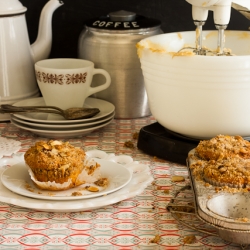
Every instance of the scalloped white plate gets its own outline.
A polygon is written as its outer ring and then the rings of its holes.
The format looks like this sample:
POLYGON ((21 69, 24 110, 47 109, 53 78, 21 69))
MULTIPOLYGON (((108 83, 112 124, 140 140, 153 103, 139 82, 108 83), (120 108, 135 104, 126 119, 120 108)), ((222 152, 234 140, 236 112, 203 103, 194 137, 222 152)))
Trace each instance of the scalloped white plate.
POLYGON ((28 172, 28 169, 24 161, 14 165, 4 171, 1 176, 1 180, 3 185, 7 188, 13 192, 21 195, 38 199, 55 200, 76 200, 92 198, 108 194, 116 191, 123 187, 131 180, 132 176, 131 172, 126 168, 120 164, 104 160, 99 159, 95 161, 97 161, 101 166, 101 177, 107 178, 109 181, 109 185, 105 188, 98 187, 100 191, 98 192, 90 192, 83 189, 86 186, 97 186, 90 183, 86 183, 77 187, 68 190, 62 191, 49 191, 38 189, 34 184, 28 172), (72 196, 72 192, 79 192, 83 195, 79 196, 72 196))
MULTIPOLYGON (((130 156, 124 155, 120 155, 116 156, 113 154, 108 154, 103 151, 97 150, 89 151, 88 150, 87 155, 92 157, 96 159, 96 160, 101 159, 121 164, 132 172, 132 177, 128 184, 116 191, 107 195, 86 199, 66 201, 58 200, 43 200, 27 197, 14 193, 8 189, 0 181, 0 201, 8 203, 13 205, 22 207, 41 211, 54 212, 74 212, 95 209, 116 203, 121 201, 135 196, 141 194, 148 185, 150 185, 153 180, 149 167, 147 165, 139 163, 133 160, 130 156)), ((0 175, 4 170, 3 165, 13 165, 19 162, 23 162, 23 156, 18 157, 16 156, 12 158, 4 158, 0 159, 0 175)))

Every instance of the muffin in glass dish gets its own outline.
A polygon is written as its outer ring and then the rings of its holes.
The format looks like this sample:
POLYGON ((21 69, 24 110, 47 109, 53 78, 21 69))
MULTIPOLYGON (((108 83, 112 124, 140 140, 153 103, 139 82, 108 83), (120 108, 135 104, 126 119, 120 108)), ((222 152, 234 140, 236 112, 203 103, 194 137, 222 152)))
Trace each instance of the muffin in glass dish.
POLYGON ((24 155, 25 162, 29 168, 29 173, 32 180, 38 188, 46 190, 66 190, 83 184, 87 182, 93 182, 97 181, 100 177, 100 165, 92 159, 88 159, 83 149, 75 147, 68 142, 64 142, 55 140, 48 141, 42 141, 36 142, 36 144, 28 149, 24 155))

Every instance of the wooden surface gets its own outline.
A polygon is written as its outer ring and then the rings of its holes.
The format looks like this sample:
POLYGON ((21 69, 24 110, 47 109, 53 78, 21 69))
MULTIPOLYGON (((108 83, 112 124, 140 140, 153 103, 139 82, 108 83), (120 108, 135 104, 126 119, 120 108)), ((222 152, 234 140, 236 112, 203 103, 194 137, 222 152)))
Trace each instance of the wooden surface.
MULTIPOLYGON (((50 57, 77 57, 77 50, 78 38, 84 26, 85 21, 91 18, 98 17, 102 15, 106 15, 110 12, 120 10, 132 11, 144 16, 161 20, 162 24, 161 28, 165 32, 171 32, 191 30, 195 29, 192 18, 191 5, 184 0, 128 0, 124 1, 116 0, 63 0, 64 4, 54 12, 53 19, 53 40, 52 49, 50 57)), ((37 34, 38 24, 41 10, 48 0, 20 0, 21 3, 28 8, 26 15, 28 29, 31 42, 34 42, 37 34)), ((250 21, 234 10, 233 9, 230 23, 227 29, 247 30, 250 25, 250 21)), ((215 29, 213 21, 213 13, 210 12, 209 17, 204 29, 215 29)))

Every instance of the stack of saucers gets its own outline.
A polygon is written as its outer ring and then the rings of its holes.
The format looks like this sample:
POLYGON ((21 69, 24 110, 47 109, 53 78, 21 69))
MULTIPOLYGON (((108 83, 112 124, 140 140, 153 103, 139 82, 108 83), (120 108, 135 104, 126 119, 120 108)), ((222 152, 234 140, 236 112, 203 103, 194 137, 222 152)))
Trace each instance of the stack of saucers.
MULTIPOLYGON (((95 130, 103 127, 109 124, 113 120, 115 113, 115 108, 113 104, 103 100, 89 97, 85 101, 84 107, 89 108, 97 108, 101 111, 93 117, 89 118, 73 120, 67 120, 61 116, 52 114, 40 113, 20 113, 12 114, 10 117, 11 122, 16 126, 22 129, 27 130, 36 134, 43 137, 56 138, 69 138, 81 136, 85 135, 95 130)), ((39 97, 20 101, 14 104, 14 106, 45 106, 45 103, 43 97, 39 97)))

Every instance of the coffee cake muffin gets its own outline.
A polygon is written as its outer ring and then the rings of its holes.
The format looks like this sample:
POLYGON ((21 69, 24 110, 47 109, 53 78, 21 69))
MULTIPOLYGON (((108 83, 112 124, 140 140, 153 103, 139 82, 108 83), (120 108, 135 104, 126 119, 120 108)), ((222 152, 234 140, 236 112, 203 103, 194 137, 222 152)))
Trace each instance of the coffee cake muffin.
POLYGON ((205 140, 200 142, 196 148, 190 151, 188 156, 189 162, 189 166, 193 176, 198 180, 202 180, 214 186, 218 187, 243 188, 250 188, 250 142, 246 141, 240 136, 217 135, 217 136, 209 140, 205 140))
POLYGON ((250 158, 250 142, 245 140, 240 136, 217 135, 217 136, 209 140, 205 140, 200 142, 196 148, 196 152, 198 156, 202 159, 207 160, 217 160, 231 158, 237 156, 241 158, 246 159, 250 158))
POLYGON ((95 181, 99 178, 94 175, 95 172, 99 170, 100 166, 94 161, 86 160, 86 156, 85 151, 81 149, 74 146, 67 142, 58 141, 54 140, 48 141, 40 141, 26 151, 24 158, 26 163, 30 169, 29 172, 33 181, 39 188, 47 190, 64 190, 78 186, 85 183, 88 176, 93 177, 90 181, 95 181))
POLYGON ((212 185, 217 186, 226 186, 234 188, 246 188, 250 187, 250 162, 243 159, 239 157, 232 157, 234 158, 223 159, 215 161, 215 160, 208 161, 204 162, 203 167, 203 176, 204 180, 212 185))

